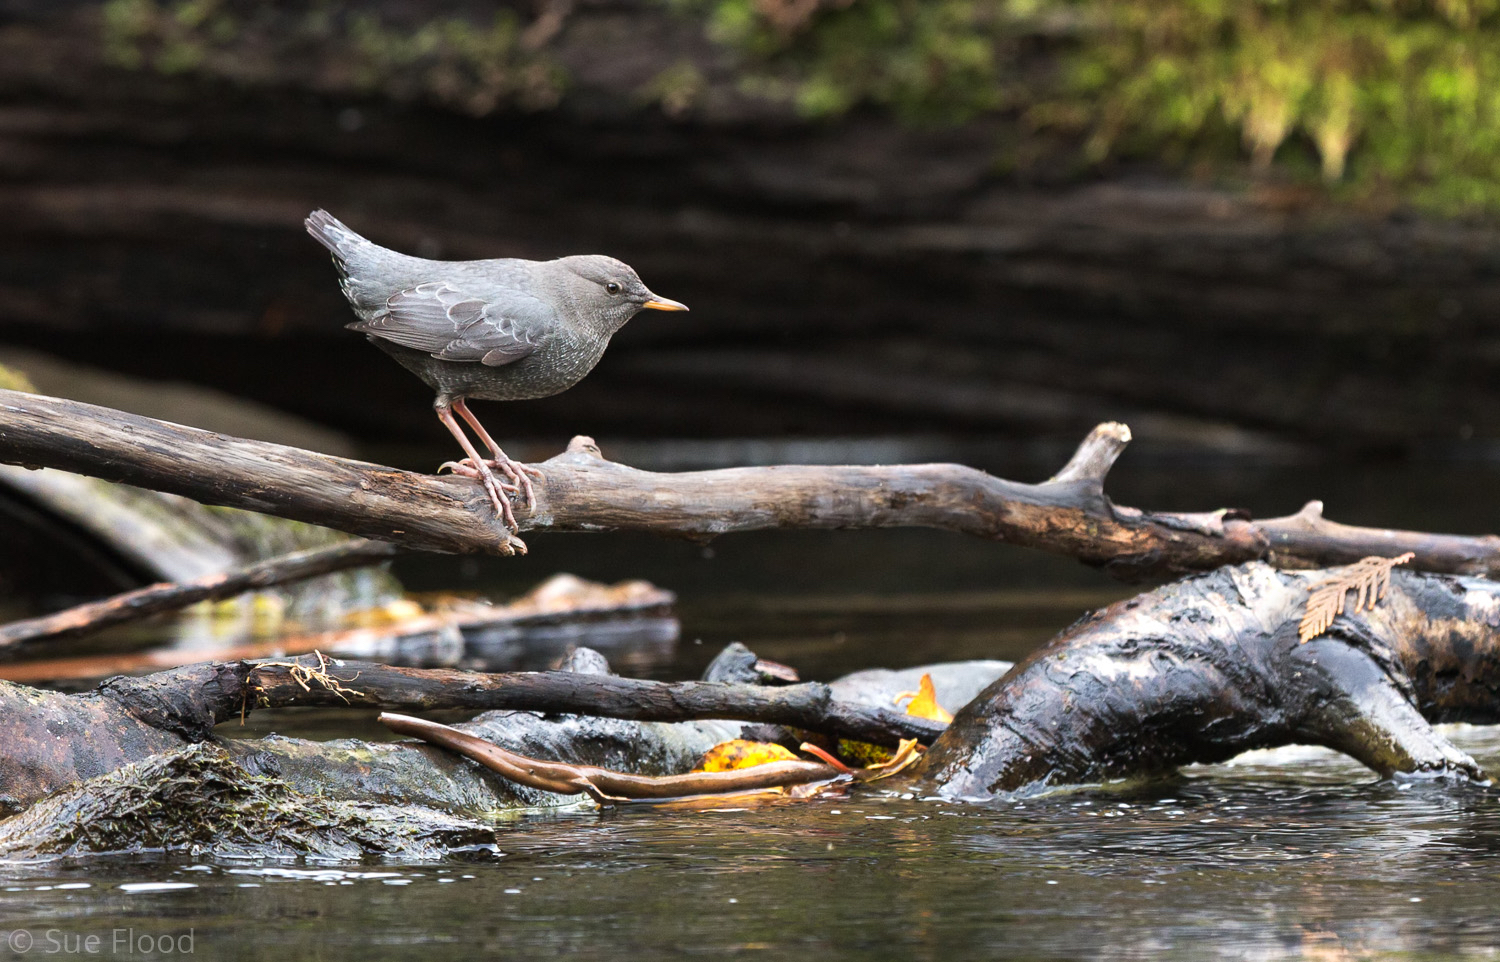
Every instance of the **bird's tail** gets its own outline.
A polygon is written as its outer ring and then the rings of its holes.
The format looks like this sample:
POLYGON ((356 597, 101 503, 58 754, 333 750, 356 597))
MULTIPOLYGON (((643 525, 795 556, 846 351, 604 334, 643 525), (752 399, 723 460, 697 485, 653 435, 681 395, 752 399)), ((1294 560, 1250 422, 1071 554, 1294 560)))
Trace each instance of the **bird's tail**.
POLYGON ((329 250, 341 264, 347 261, 352 252, 359 247, 371 243, 350 229, 324 210, 319 209, 312 212, 304 221, 304 226, 310 235, 329 250))

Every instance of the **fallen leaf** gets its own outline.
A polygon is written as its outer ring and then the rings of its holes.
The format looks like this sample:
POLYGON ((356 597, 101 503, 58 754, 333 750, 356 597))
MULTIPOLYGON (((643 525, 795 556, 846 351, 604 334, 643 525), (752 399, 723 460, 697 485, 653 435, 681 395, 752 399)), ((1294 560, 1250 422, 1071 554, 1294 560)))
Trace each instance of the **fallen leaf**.
POLYGON ((869 782, 895 775, 917 761, 923 750, 916 739, 902 740, 895 754, 889 761, 862 769, 854 774, 856 781, 869 782))
POLYGON ((899 705, 903 699, 912 698, 906 709, 907 715, 948 723, 953 722, 953 716, 937 703, 934 686, 930 674, 924 674, 920 679, 918 692, 904 692, 896 696, 895 703, 899 705))
POLYGON ((758 742, 742 739, 735 739, 720 743, 707 751, 694 771, 699 772, 711 772, 737 770, 779 761, 797 760, 796 754, 782 746, 774 743, 758 742))

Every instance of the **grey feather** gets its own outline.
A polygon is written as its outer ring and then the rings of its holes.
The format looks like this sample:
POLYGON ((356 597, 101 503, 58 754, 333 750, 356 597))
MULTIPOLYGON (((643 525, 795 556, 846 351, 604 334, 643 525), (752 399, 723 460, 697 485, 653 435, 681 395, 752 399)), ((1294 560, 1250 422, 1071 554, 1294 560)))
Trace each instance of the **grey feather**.
POLYGON ((556 326, 556 313, 531 294, 517 290, 507 290, 487 301, 446 283, 432 282, 394 293, 386 300, 386 312, 369 320, 350 324, 351 328, 430 355, 441 360, 456 362, 477 362, 492 366, 505 365, 533 353, 545 340, 550 329, 556 326))

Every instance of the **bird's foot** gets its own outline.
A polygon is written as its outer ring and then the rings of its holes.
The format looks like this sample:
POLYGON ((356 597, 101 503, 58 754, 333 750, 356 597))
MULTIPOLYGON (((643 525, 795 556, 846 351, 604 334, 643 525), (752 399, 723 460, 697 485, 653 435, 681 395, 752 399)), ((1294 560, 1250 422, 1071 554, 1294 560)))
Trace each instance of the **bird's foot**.
POLYGON ((469 458, 461 462, 445 462, 439 469, 439 474, 444 467, 452 470, 454 474, 478 480, 489 496, 496 510, 497 514, 510 531, 518 533, 519 527, 507 495, 521 491, 518 487, 501 482, 490 469, 488 462, 480 461, 477 465, 469 458))
MULTIPOLYGON (((456 475, 477 480, 482 479, 483 475, 480 469, 475 467, 472 460, 467 458, 460 461, 448 461, 439 466, 438 473, 440 474, 445 470, 449 471, 456 475)), ((494 477, 495 482, 501 490, 509 494, 514 494, 522 491, 519 487, 494 477)), ((481 462, 488 468, 494 462, 481 462)))
MULTIPOLYGON (((507 491, 520 492, 523 498, 523 503, 529 510, 535 506, 535 492, 530 478, 544 479, 544 472, 534 466, 516 461, 497 451, 495 458, 482 462, 485 468, 499 470, 511 483, 499 482, 507 491)), ((448 462, 444 467, 450 467, 455 473, 470 477, 477 477, 478 473, 471 458, 467 458, 460 462, 448 462)))
POLYGON ((529 510, 535 507, 535 493, 531 478, 543 479, 543 473, 533 466, 517 462, 500 454, 488 464, 499 470, 521 490, 525 507, 529 510))

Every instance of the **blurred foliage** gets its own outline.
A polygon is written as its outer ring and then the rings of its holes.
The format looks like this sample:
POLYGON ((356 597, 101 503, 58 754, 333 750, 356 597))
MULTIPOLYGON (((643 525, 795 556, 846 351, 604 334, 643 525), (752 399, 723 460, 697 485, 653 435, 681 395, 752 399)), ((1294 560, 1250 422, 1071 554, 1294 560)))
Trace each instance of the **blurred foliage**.
POLYGON ((1261 171, 1273 165, 1322 179, 1346 195, 1395 194, 1441 210, 1500 206, 1500 0, 843 0, 672 0, 680 12, 705 18, 711 37, 743 53, 744 89, 786 99, 808 116, 837 115, 864 104, 885 108, 914 123, 953 123, 1000 112, 1020 119, 1029 131, 1073 137, 1089 165, 1139 155, 1180 161, 1247 158, 1261 171))
MULTIPOLYGON (((704 23, 708 36, 735 56, 734 82, 742 94, 779 101, 808 118, 834 117, 862 107, 881 108, 914 125, 954 125, 992 115, 1018 121, 1030 162, 1055 164, 1062 148, 1073 170, 1144 156, 1182 164, 1248 161, 1254 169, 1322 180, 1344 197, 1402 197, 1436 209, 1500 208, 1500 0, 690 0, 655 0, 704 23)), ((561 26, 520 6, 500 9, 488 24, 451 14, 452 5, 362 5, 336 2, 268 3, 251 0, 106 0, 102 7, 105 52, 112 61, 127 67, 429 102, 480 116, 505 106, 539 110, 559 103, 567 78, 546 48, 561 26), (371 10, 405 11, 402 22, 371 10)), ((689 115, 709 86, 701 64, 685 59, 669 64, 636 95, 673 115, 689 115)))
POLYGON ((410 23, 388 22, 373 14, 350 11, 345 4, 327 0, 301 4, 260 3, 253 0, 106 0, 102 8, 102 39, 106 58, 117 65, 170 75, 199 74, 246 83, 296 84, 336 93, 377 94, 400 100, 422 100, 480 116, 504 105, 538 109, 555 106, 563 90, 564 72, 529 42, 514 12, 501 10, 487 26, 461 17, 438 17, 410 23))
POLYGON ((35 393, 35 388, 23 372, 0 364, 0 389, 14 390, 29 393, 35 393))

